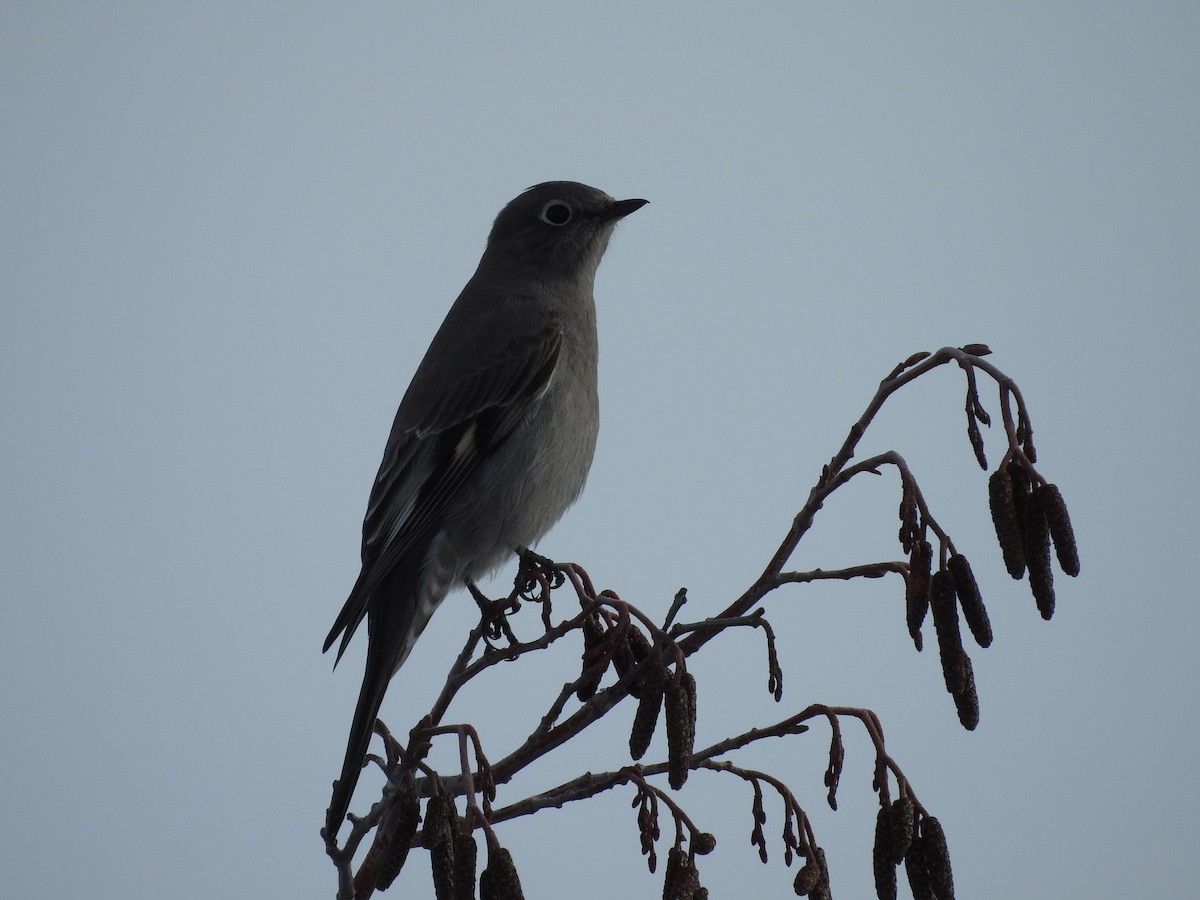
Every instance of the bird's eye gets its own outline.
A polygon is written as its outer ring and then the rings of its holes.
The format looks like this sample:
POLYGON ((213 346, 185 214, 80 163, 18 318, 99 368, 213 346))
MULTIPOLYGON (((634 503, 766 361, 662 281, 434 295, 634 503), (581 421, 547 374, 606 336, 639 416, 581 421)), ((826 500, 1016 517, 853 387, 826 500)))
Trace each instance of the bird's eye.
POLYGON ((573 216, 572 208, 565 202, 558 200, 550 200, 543 208, 540 215, 542 221, 553 226, 560 227, 570 222, 573 216))

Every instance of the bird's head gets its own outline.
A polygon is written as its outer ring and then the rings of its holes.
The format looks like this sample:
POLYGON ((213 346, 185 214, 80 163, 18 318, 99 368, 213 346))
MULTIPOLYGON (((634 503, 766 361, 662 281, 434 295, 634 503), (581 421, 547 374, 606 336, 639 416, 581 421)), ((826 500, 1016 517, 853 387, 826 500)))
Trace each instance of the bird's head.
POLYGON ((498 214, 489 237, 483 261, 540 273, 546 276, 568 278, 593 277, 616 222, 645 205, 648 201, 640 199, 617 200, 600 190, 577 182, 553 181, 531 187, 513 200, 498 214))

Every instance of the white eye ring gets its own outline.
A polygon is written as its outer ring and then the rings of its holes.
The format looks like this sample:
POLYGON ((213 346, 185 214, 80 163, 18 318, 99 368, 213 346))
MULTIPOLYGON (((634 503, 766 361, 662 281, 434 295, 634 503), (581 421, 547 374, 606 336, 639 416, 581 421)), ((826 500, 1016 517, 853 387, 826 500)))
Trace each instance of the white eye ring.
POLYGON ((573 211, 570 205, 560 200, 551 200, 545 204, 539 216, 540 220, 555 227, 563 227, 573 219, 573 211))

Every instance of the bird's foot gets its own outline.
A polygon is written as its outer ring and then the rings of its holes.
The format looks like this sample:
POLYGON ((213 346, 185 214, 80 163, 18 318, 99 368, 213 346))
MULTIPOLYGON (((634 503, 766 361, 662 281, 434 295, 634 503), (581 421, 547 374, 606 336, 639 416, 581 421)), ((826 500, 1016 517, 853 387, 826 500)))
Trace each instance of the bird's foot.
POLYGON ((488 597, 472 582, 468 581, 466 586, 480 609, 483 638, 490 645, 504 636, 511 645, 518 642, 508 623, 508 616, 518 611, 520 605, 515 594, 495 600, 488 597))
POLYGON ((561 569, 554 561, 522 546, 517 552, 520 563, 514 586, 518 594, 527 599, 544 599, 545 592, 561 587, 565 582, 565 576, 561 569))

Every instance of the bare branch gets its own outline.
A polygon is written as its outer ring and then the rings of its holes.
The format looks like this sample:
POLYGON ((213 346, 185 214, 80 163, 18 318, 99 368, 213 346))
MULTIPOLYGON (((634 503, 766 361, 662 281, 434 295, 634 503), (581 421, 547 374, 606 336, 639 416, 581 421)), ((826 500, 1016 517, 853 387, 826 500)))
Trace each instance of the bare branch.
POLYGON ((1001 462, 989 482, 993 516, 1009 572, 1020 578, 1027 569, 1043 617, 1054 611, 1050 542, 1065 573, 1078 575, 1078 550, 1061 492, 1037 471, 1029 412, 1018 385, 986 359, 988 347, 970 344, 911 356, 891 370, 818 478, 779 546, 750 586, 717 613, 684 624, 675 621, 689 598, 681 587, 661 624, 611 590, 597 591, 586 571, 574 563, 558 564, 523 549, 511 593, 493 601, 471 586, 481 611, 429 712, 410 729, 405 747, 378 721, 384 754, 367 756, 389 775, 382 795, 365 816, 350 815, 351 828, 343 846, 323 831, 325 849, 337 871, 339 900, 361 899, 391 884, 411 847, 425 841, 438 855, 434 873, 442 891, 455 879, 475 879, 475 828, 485 833, 489 857, 483 880, 492 886, 516 883, 516 872, 494 829, 501 823, 594 797, 621 785, 633 785, 640 845, 651 871, 656 870, 661 811, 670 812, 675 830, 667 861, 666 888, 700 891, 695 859, 716 847, 713 835, 700 830, 683 806, 687 773, 701 770, 738 778, 751 787, 752 842, 767 861, 768 798, 778 795, 783 807, 781 835, 787 866, 797 854, 805 860, 793 886, 816 897, 828 892, 829 872, 811 822, 790 786, 773 774, 740 766, 729 757, 757 742, 805 734, 817 718, 829 724, 829 756, 823 779, 827 803, 836 810, 845 759, 843 721, 860 722, 875 750, 870 786, 880 795, 873 858, 877 881, 889 895, 895 886, 894 866, 903 860, 912 884, 951 884, 942 825, 921 805, 903 771, 886 750, 881 723, 870 709, 813 704, 777 722, 695 748, 697 687, 686 661, 718 636, 737 628, 760 628, 765 638, 769 691, 778 703, 783 695, 776 634, 761 603, 771 592, 788 585, 900 575, 904 581, 905 624, 918 651, 927 610, 931 605, 945 681, 963 726, 973 728, 980 714, 973 671, 958 634, 959 608, 979 647, 991 645, 991 627, 970 565, 935 516, 904 456, 890 449, 854 462, 859 445, 885 403, 907 384, 953 361, 964 374, 968 445, 980 467, 987 468, 984 431, 993 422, 980 394, 981 381, 995 384, 1004 445, 1001 462), (525 739, 491 764, 475 726, 443 722, 463 686, 504 662, 517 662, 576 633, 584 648, 577 676, 547 688, 546 709, 525 739), (789 570, 785 567, 821 509, 840 488, 864 474, 881 475, 888 466, 899 475, 900 558, 829 569, 789 570), (580 736, 630 696, 638 703, 629 748, 635 759, 647 753, 664 706, 668 759, 651 764, 624 764, 601 774, 586 773, 547 790, 495 807, 499 790, 540 759, 580 736), (435 740, 456 739, 458 770, 441 773, 425 761, 435 740), (539 606, 539 633, 522 641, 510 625, 523 604, 539 606), (420 797, 431 797, 425 832, 416 833, 420 797), (371 832, 376 836, 356 874, 352 861, 371 832), (465 796, 465 813, 460 820, 453 799, 465 796), (453 863, 460 837, 463 866, 453 863))

